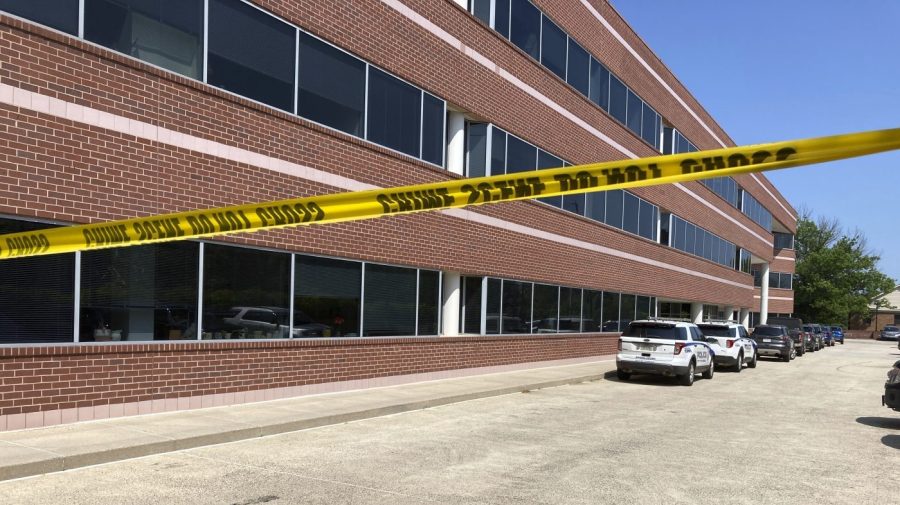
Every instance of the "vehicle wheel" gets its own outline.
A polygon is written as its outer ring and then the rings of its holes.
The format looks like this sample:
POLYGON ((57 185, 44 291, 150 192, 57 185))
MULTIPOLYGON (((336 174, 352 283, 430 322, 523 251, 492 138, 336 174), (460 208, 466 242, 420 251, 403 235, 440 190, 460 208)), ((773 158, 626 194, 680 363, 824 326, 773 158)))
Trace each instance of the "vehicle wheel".
POLYGON ((733 371, 736 373, 740 373, 743 367, 743 353, 739 353, 735 367, 733 371))
POLYGON ((712 379, 714 375, 714 371, 715 366, 714 361, 711 361, 710 364, 709 368, 704 372, 703 371, 702 377, 705 379, 712 379))
POLYGON ((758 353, 754 352, 754 355, 752 360, 748 363, 748 367, 751 368, 756 368, 758 361, 758 353))
POLYGON ((789 352, 790 361, 796 358, 796 348, 795 350, 792 346, 789 352))
POLYGON ((629 380, 631 376, 631 373, 620 370, 617 369, 616 375, 619 380, 629 380))
POLYGON ((679 377, 679 381, 681 385, 686 386, 690 386, 694 383, 695 365, 694 361, 691 361, 688 369, 687 373, 679 377))
POLYGON ((802 355, 806 352, 805 347, 802 346, 798 352, 797 350, 797 355, 800 356, 804 356, 802 355))
POLYGON ((791 356, 789 351, 788 353, 784 353, 781 357, 781 360, 785 362, 789 362, 791 360, 791 356))

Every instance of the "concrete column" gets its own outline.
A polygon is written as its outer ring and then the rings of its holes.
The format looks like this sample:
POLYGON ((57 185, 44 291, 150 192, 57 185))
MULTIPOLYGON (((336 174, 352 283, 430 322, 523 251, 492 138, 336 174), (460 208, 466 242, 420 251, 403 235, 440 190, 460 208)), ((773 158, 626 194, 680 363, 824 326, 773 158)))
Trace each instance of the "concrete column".
POLYGON ((460 308, 461 294, 461 274, 454 272, 444 272, 442 280, 442 333, 443 336, 459 336, 459 331, 460 308))
POLYGON ((761 282, 760 307, 760 317, 759 324, 766 324, 768 312, 769 292, 769 279, 770 267, 769 263, 763 263, 761 282))
POLYGON ((465 169, 465 117, 463 113, 450 110, 449 114, 447 127, 448 129, 448 137, 447 170, 452 173, 460 175, 464 175, 465 169))
POLYGON ((730 321, 734 319, 734 313, 735 307, 726 305, 724 308, 724 311, 726 319, 730 321))
POLYGON ((749 330, 750 318, 750 310, 747 308, 740 308, 740 324, 744 326, 745 328, 749 330))
POLYGON ((691 303, 691 319, 693 323, 698 324, 703 322, 703 303, 691 303))

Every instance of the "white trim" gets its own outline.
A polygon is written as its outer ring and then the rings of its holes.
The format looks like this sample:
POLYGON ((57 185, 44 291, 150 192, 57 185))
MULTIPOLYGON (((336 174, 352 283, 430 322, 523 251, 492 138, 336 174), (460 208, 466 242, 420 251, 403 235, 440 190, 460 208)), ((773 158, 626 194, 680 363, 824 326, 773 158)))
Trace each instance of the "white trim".
POLYGON ((708 201, 704 199, 687 188, 681 183, 674 183, 673 186, 681 190, 702 204, 742 229, 749 234, 757 238, 770 247, 774 247, 774 243, 768 240, 726 213, 708 201))
MULTIPOLYGON (((480 315, 480 322, 479 335, 487 335, 487 323, 486 318, 487 306, 488 284, 488 277, 484 275, 481 279, 481 292, 480 315)), ((501 281, 501 296, 502 294, 502 279, 501 281)), ((502 309, 502 295, 501 297, 501 311, 502 309)))
POLYGON ((202 57, 203 55, 202 83, 208 83, 208 71, 209 49, 209 0, 204 0, 203 38, 202 57))
POLYGON ((82 251, 76 251, 74 257, 74 279, 73 302, 74 307, 73 324, 74 342, 77 343, 80 341, 80 315, 81 293, 81 267, 82 251))
POLYGON ((79 38, 84 38, 84 31, 85 9, 85 0, 79 0, 78 11, 78 22, 77 33, 79 38))
POLYGON ((795 258, 787 257, 776 256, 775 258, 774 256, 774 260, 790 261, 794 261, 795 263, 796 259, 795 258))
POLYGON ((298 115, 299 105, 299 76, 300 54, 300 29, 295 27, 295 51, 294 64, 295 68, 294 77, 293 110, 293 115, 298 115))
MULTIPOLYGON (((781 297, 769 296, 768 299, 772 300, 793 301, 794 301, 794 298, 788 297, 781 297)), ((753 298, 757 299, 761 299, 761 295, 754 295, 753 298)), ((775 289, 779 289, 777 288, 772 288, 775 289)))
POLYGON ((289 304, 288 338, 293 338, 295 301, 295 264, 296 254, 290 254, 290 271, 289 304))
POLYGON ((420 298, 419 300, 420 292, 420 269, 416 269, 416 278, 415 311, 415 325, 413 334, 416 336, 419 336, 418 330, 419 326, 419 320, 420 298))
POLYGON ((360 297, 359 320, 359 328, 357 334, 358 337, 364 337, 364 325, 363 327, 364 319, 365 291, 365 286, 366 262, 362 262, 361 265, 360 297))
POLYGON ((204 258, 205 244, 201 241, 198 248, 198 286, 197 309, 197 337, 196 335, 197 340, 202 340, 202 333, 203 329, 202 325, 203 319, 203 301, 204 291, 203 287, 204 275, 204 258))

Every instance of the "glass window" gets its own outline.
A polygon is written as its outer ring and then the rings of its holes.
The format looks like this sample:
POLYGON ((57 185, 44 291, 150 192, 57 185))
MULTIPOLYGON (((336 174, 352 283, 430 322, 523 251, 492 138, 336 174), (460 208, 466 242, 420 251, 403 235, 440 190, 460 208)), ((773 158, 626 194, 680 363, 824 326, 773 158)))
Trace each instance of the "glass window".
POLYGON ((203 310, 202 330, 204 339, 255 338, 287 338, 289 333, 290 261, 289 254, 206 243, 204 247, 203 310), (266 317, 262 320, 258 316, 259 311, 266 312, 266 317))
POLYGON ((467 166, 466 173, 467 177, 480 177, 486 175, 487 153, 487 123, 466 123, 466 132, 467 166))
POLYGON ((295 266, 294 322, 293 333, 295 337, 359 337, 359 325, 362 273, 362 263, 301 255, 295 255, 295 266))
POLYGON ((670 127, 663 127, 663 141, 662 154, 671 154, 675 153, 674 148, 674 138, 675 130, 670 127))
POLYGON ((640 136, 643 111, 642 108, 643 104, 641 99, 636 94, 630 90, 628 90, 627 95, 627 118, 626 125, 633 132, 640 136))
POLYGON ((417 335, 435 335, 439 334, 438 327, 438 320, 440 301, 440 273, 436 271, 419 270, 419 294, 417 335))
POLYGON ((589 96, 590 100, 605 110, 609 111, 609 98, 610 72, 600 63, 592 57, 590 71, 590 85, 589 96))
POLYGON ((568 38, 568 53, 566 79, 568 83, 585 96, 589 96, 590 74, 590 56, 574 39, 568 38))
POLYGON ((364 284, 363 336, 413 336, 416 331, 416 288, 417 282, 415 269, 372 264, 365 264, 364 284))
POLYGON ((537 161, 537 148, 513 135, 508 135, 507 142, 507 156, 506 173, 512 173, 535 170, 537 161))
POLYGON ((636 311, 636 296, 629 294, 621 294, 620 311, 620 329, 623 330, 634 320, 636 311))
POLYGON ((473 15, 481 20, 490 27, 490 16, 492 0, 471 0, 470 3, 469 8, 473 15))
POLYGON ((85 0, 84 37, 88 40, 169 70, 196 79, 202 79, 203 59, 203 45, 204 4, 203 0, 85 0))
POLYGON ((638 320, 647 319, 651 314, 650 303, 651 299, 648 297, 642 296, 637 296, 636 301, 636 310, 635 319, 638 320))
POLYGON ((603 317, 602 313, 603 305, 603 293, 600 291, 588 290, 584 290, 583 298, 582 327, 582 332, 594 332, 601 331, 601 327, 603 323, 603 317))
POLYGON ((502 333, 507 334, 530 333, 532 294, 532 284, 523 282, 513 281, 503 281, 502 312, 502 333))
POLYGON ((670 241, 670 214, 666 213, 662 213, 659 220, 660 229, 659 238, 659 243, 668 246, 672 245, 670 241))
POLYGON ((623 225, 623 209, 624 191, 620 190, 607 191, 606 206, 606 224, 617 228, 622 229, 623 225))
POLYGON ((157 244, 82 252, 82 266, 79 341, 134 341, 198 339, 197 319, 199 244, 195 242, 170 242, 157 244))
MULTIPOLYGON (((559 297, 559 320, 558 331, 562 333, 567 332, 580 332, 582 315, 581 308, 581 302, 582 290, 574 288, 561 287, 559 297)), ((591 325, 587 324, 585 328, 588 332, 591 325)))
POLYGON ((675 229, 674 242, 673 247, 682 251, 686 251, 687 247, 686 242, 686 231, 687 223, 683 220, 676 216, 674 219, 675 225, 675 229))
POLYGON ((565 33, 548 18, 542 15, 542 32, 541 63, 559 77, 565 80, 566 74, 567 58, 566 60, 568 38, 565 33))
MULTIPOLYGON (((697 254, 697 229, 694 225, 690 223, 686 223, 685 244, 685 252, 692 254, 697 254)), ((700 249, 702 250, 702 245, 700 249)))
POLYGON ((510 0, 494 0, 495 6, 495 14, 494 29, 503 36, 509 38, 510 34, 509 24, 510 26, 510 0))
POLYGON ((605 211, 606 203, 606 191, 598 191, 594 192, 586 193, 586 216, 599 222, 605 222, 606 215, 605 211))
POLYGON ((300 39, 298 97, 298 114, 311 120, 359 137, 363 136, 365 101, 366 63, 342 51, 307 34, 300 32, 300 39))
POLYGON ((576 214, 584 216, 585 214, 585 206, 586 194, 575 194, 573 195, 565 195, 563 198, 563 203, 562 205, 563 209, 576 214))
POLYGON ((610 87, 609 112, 614 118, 625 124, 627 120, 626 112, 627 106, 627 87, 615 76, 610 73, 610 87))
POLYGON ((774 240, 774 249, 794 249, 794 235, 789 233, 773 232, 774 240))
POLYGON ((492 126, 491 151, 491 166, 490 175, 500 175, 506 173, 506 142, 508 136, 505 131, 492 126))
POLYGON ((638 224, 639 216, 640 201, 636 196, 626 191, 624 194, 624 218, 623 229, 629 233, 638 234, 639 228, 638 224))
POLYGON ((368 140, 416 157, 420 156, 420 122, 422 91, 374 67, 369 67, 369 90, 367 128, 368 140))
POLYGON ((445 118, 444 101, 437 98, 427 93, 423 93, 422 116, 422 148, 421 159, 443 167, 445 127, 444 122, 445 118))
POLYGON ((559 287, 550 285, 534 284, 533 319, 531 323, 532 332, 539 333, 556 333, 558 329, 559 287))
POLYGON ((619 309, 620 293, 604 292, 603 295, 603 316, 602 331, 607 332, 615 332, 619 331, 619 309))
POLYGON ((501 294, 503 286, 501 279, 488 278, 486 309, 486 334, 496 334, 500 333, 500 326, 501 294))
POLYGON ((462 333, 477 334, 481 334, 481 321, 482 277, 465 277, 462 279, 463 299, 463 305, 462 309, 460 330, 462 333))
MULTIPOLYGON (((74 308, 75 253, 66 253, 4 260, 0 262, 0 344, 21 343, 45 343, 72 342, 74 333, 74 308)), ((46 224, 0 218, 0 234, 25 232, 56 227, 46 224)))
POLYGON ((73 35, 78 35, 79 0, 0 0, 0 9, 15 15, 73 35))
POLYGON ((512 42, 536 60, 540 60, 540 39, 541 21, 542 15, 538 8, 536 7, 527 0, 511 0, 511 14, 510 41, 512 42))
POLYGON ((640 200, 640 210, 638 226, 638 234, 643 237, 648 239, 655 240, 654 232, 656 224, 656 216, 654 211, 655 207, 651 204, 643 200, 640 200))
MULTIPOLYGON (((538 169, 557 168, 562 167, 566 164, 559 158, 550 154, 545 151, 538 149, 538 169)), ((539 198, 538 200, 556 207, 563 207, 563 199, 569 197, 557 196, 539 198)))
POLYGON ((296 29, 268 14, 239 0, 209 0, 208 69, 208 83, 283 110, 293 112, 294 92, 296 29))
POLYGON ((641 131, 641 136, 646 142, 655 147, 657 146, 659 141, 658 126, 659 117, 655 110, 645 103, 643 105, 643 115, 641 131))
POLYGON ((713 260, 713 236, 708 232, 704 230, 703 233, 703 257, 709 260, 713 260))

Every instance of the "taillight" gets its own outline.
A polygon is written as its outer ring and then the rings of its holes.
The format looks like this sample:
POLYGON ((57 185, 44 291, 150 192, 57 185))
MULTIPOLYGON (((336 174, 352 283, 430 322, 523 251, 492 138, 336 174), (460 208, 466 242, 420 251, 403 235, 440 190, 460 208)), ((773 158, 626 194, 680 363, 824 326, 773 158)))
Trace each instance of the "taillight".
POLYGON ((619 339, 618 344, 618 350, 621 351, 622 349, 622 341, 623 340, 619 339))
POLYGON ((674 345, 674 354, 676 355, 680 354, 681 350, 685 347, 686 344, 682 342, 676 342, 674 345))
POLYGON ((726 343, 727 348, 732 348, 734 345, 735 341, 733 340, 727 340, 726 343))

